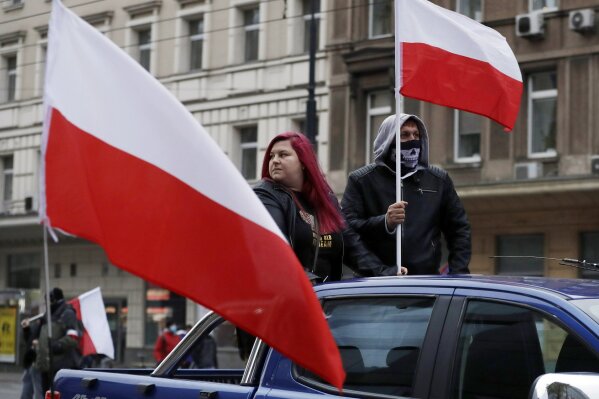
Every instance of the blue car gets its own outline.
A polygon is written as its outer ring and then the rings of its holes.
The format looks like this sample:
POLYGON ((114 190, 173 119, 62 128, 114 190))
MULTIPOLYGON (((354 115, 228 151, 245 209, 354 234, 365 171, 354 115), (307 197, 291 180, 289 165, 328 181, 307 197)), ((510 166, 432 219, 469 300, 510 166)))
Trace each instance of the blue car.
MULTIPOLYGON (((219 339, 218 329, 225 325, 218 315, 211 314, 198 323, 173 352, 154 370, 79 371, 63 370, 56 377, 56 387, 63 398, 220 398, 278 398, 295 399, 323 397, 364 398, 402 398, 509 399, 528 398, 537 377, 551 373, 599 373, 599 286, 599 281, 524 277, 473 276, 422 276, 361 279, 321 285, 315 288, 339 350, 347 376, 342 394, 312 373, 294 364, 259 340, 255 342, 249 358, 237 369, 209 369, 183 368, 186 359, 197 350, 208 335, 219 339)), ((230 352, 217 354, 219 359, 231 356, 230 352)), ((599 394, 599 374, 594 379, 599 394)))

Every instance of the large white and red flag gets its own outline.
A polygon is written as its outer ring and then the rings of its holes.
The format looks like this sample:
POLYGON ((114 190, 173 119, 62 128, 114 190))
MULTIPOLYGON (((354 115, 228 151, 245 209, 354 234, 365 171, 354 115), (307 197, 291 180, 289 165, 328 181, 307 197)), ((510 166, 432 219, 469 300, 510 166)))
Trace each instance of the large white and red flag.
POLYGON ((395 0, 395 27, 396 53, 401 62, 395 68, 401 95, 459 109, 485 116, 499 123, 509 130, 513 128, 518 114, 523 86, 521 73, 516 59, 505 38, 496 31, 460 14, 438 6, 427 0, 395 0))
POLYGON ((217 312, 239 327, 260 338, 283 354, 340 388, 345 377, 338 350, 313 290, 293 252, 271 217, 238 171, 204 129, 174 96, 130 57, 104 36, 63 6, 59 0, 54 0, 49 29, 47 68, 45 84, 45 119, 42 145, 44 166, 40 214, 46 225, 97 243, 103 247, 112 263, 153 283, 179 293, 217 312))
POLYGON ((77 319, 81 322, 83 329, 79 344, 82 355, 98 354, 102 354, 114 360, 114 346, 103 300, 100 287, 94 289, 84 293, 69 301, 75 310, 77 315, 77 319))

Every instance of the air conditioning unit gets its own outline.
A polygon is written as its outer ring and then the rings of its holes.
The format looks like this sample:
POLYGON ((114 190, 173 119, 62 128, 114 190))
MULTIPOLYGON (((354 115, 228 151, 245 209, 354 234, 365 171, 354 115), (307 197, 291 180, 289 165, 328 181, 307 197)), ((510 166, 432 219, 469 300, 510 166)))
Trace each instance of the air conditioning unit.
POLYGON ((595 30, 595 11, 592 9, 580 9, 580 10, 569 11, 569 28, 574 31, 582 33, 586 33, 591 32, 595 30))
POLYGON ((544 15, 542 11, 536 11, 528 14, 521 14, 516 16, 516 21, 515 26, 516 30, 516 34, 518 37, 533 38, 539 38, 544 36, 544 15))
POLYGON ((542 163, 538 162, 525 162, 523 163, 518 163, 514 164, 514 173, 515 179, 519 180, 539 178, 543 176, 543 167, 542 163))

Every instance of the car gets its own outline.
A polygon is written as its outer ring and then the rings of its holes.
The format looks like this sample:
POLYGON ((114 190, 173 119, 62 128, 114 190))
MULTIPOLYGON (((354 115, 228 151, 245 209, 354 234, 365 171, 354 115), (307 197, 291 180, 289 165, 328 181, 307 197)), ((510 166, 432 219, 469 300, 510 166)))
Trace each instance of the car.
POLYGON ((169 398, 246 398, 297 399, 322 397, 367 398, 489 398, 516 399, 529 397, 538 377, 551 373, 588 372, 599 388, 599 281, 549 278, 464 275, 460 276, 424 276, 367 278, 319 285, 314 288, 340 352, 346 375, 343 393, 309 371, 298 366, 257 339, 244 368, 207 370, 181 367, 208 333, 218 338, 217 328, 224 322, 217 314, 210 314, 198 323, 160 365, 154 371, 98 370, 60 370, 55 381, 56 390, 65 398, 129 398, 136 397, 169 398))

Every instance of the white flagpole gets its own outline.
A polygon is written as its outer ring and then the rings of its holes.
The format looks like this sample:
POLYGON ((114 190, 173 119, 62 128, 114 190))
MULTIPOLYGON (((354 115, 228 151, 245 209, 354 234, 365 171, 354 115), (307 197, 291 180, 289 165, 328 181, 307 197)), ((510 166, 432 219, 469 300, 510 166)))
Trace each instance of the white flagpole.
MULTIPOLYGON (((395 88, 396 110, 396 197, 396 201, 400 202, 402 198, 401 167, 400 130, 400 116, 403 112, 403 96, 399 93, 402 85, 401 67, 402 63, 401 42, 400 43, 398 24, 399 8, 400 0, 395 0, 395 88)), ((398 269, 398 273, 401 272, 402 258, 402 224, 398 224, 396 232, 396 242, 397 246, 396 253, 396 257, 398 269)))
POLYGON ((52 323, 51 318, 50 295, 49 270, 48 247, 47 238, 47 231, 48 227, 44 223, 43 227, 44 234, 44 271, 45 275, 46 303, 46 309, 48 328, 48 339, 50 340, 52 337, 52 323))

